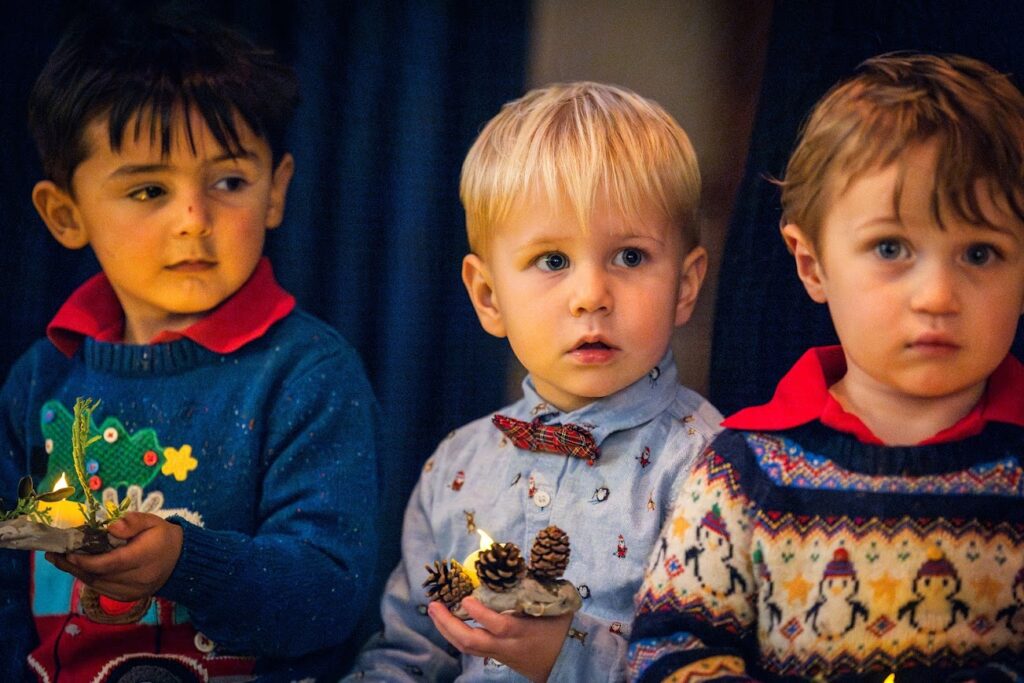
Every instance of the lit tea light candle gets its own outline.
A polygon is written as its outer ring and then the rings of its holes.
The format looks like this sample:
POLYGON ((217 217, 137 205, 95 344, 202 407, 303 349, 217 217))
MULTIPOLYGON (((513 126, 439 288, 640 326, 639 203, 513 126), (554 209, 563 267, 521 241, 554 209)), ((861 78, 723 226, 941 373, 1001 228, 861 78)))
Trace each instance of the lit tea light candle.
POLYGON ((468 555, 462 564, 465 572, 470 578, 474 587, 479 586, 480 582, 475 567, 476 562, 480 552, 489 548, 494 542, 490 536, 482 530, 477 529, 480 539, 479 548, 468 555))
MULTIPOLYGON (((51 527, 64 529, 76 527, 85 523, 85 516, 79 503, 66 499, 52 503, 40 502, 40 509, 49 512, 51 519, 51 527)), ((56 491, 69 486, 65 474, 63 473, 51 490, 56 491)))

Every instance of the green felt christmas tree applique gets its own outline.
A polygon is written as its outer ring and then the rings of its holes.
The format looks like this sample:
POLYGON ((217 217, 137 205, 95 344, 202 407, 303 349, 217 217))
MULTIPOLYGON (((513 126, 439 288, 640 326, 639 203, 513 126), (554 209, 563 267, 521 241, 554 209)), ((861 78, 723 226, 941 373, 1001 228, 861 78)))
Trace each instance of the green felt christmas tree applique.
MULTIPOLYGON (((89 434, 101 437, 89 446, 85 464, 86 483, 93 492, 108 488, 122 489, 134 484, 145 488, 167 464, 164 447, 160 445, 155 429, 147 428, 130 435, 117 417, 107 416, 98 427, 90 417, 89 434)), ((50 491, 63 472, 73 479, 75 468, 72 455, 72 413, 58 401, 52 400, 44 403, 40 414, 41 426, 49 459, 47 474, 38 487, 40 491, 50 491)), ((84 492, 78 490, 71 499, 80 502, 85 502, 84 492)), ((168 449, 176 452, 183 449, 168 449)))

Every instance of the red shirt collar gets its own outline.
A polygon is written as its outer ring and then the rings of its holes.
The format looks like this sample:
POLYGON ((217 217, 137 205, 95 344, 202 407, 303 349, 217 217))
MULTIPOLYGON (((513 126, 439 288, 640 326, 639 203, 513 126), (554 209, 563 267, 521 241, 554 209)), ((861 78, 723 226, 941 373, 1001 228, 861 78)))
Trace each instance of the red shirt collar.
MULTIPOLYGON (((230 353, 263 335, 269 327, 292 311, 295 305, 294 297, 281 288, 274 277, 269 259, 263 257, 250 277, 240 289, 206 316, 181 331, 162 331, 149 341, 153 344, 188 338, 207 349, 219 353, 230 353)), ((88 280, 75 291, 62 306, 47 327, 47 336, 60 351, 70 357, 77 351, 84 337, 91 337, 99 341, 119 343, 123 341, 124 320, 122 308, 106 276, 101 272, 88 280)))
MULTIPOLYGON (((809 349, 781 380, 771 401, 764 405, 743 409, 727 418, 722 425, 728 428, 746 430, 778 430, 791 428, 817 420, 834 429, 854 435, 864 443, 883 444, 857 416, 845 411, 829 391, 829 386, 842 377, 846 370, 845 357, 840 345, 809 349)), ((969 413, 955 424, 926 439, 921 445, 960 440, 981 432, 988 422, 1002 422, 1024 427, 1024 366, 1013 355, 1008 355, 991 375, 981 400, 969 413)))

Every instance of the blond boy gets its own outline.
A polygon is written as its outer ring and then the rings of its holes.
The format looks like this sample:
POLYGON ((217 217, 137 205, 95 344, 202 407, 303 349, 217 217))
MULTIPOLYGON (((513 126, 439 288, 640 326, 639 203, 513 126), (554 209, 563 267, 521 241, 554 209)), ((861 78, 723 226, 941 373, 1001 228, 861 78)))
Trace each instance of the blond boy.
POLYGON ((353 676, 391 681, 422 676, 429 680, 623 680, 631 599, 672 497, 674 481, 703 448, 721 418, 699 395, 679 385, 669 344, 673 330, 688 321, 706 270, 707 255, 700 245, 697 214, 700 174, 686 133, 659 106, 619 87, 577 82, 536 90, 509 104, 484 128, 464 163, 461 188, 471 249, 463 264, 463 280, 484 330, 505 338, 529 373, 519 401, 451 433, 427 462, 406 511, 402 561, 390 578, 382 603, 385 633, 360 656, 353 676), (480 545, 476 527, 498 540, 528 549, 536 533, 553 523, 569 533, 573 553, 565 577, 579 588, 584 606, 575 616, 536 618, 497 614, 470 597, 461 603, 476 623, 463 623, 438 603, 429 604, 422 588, 424 565, 439 559, 463 559, 480 545), (576 456, 519 449, 501 429, 511 423, 530 430, 570 426, 593 439, 594 449, 576 456))
POLYGON ((915 680, 1016 680, 1024 647, 1024 517, 1021 456, 1024 451, 1024 367, 1008 354, 1024 304, 1024 98, 1006 77, 978 61, 959 56, 897 55, 868 59, 854 77, 830 91, 813 111, 782 180, 783 237, 795 260, 797 272, 812 300, 827 304, 842 346, 810 349, 781 381, 771 402, 733 415, 690 475, 666 531, 668 550, 640 591, 629 656, 635 680, 691 680, 694 676, 881 680, 890 673, 915 680))

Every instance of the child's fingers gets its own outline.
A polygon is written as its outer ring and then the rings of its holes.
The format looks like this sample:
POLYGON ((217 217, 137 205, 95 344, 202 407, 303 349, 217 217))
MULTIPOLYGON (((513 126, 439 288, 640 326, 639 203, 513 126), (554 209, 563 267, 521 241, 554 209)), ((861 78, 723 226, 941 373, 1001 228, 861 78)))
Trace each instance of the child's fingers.
POLYGON ((129 539, 158 524, 162 521, 159 517, 149 514, 134 512, 128 512, 122 517, 108 526, 107 530, 112 536, 122 539, 129 539))
POLYGON ((469 616, 476 621, 485 629, 498 638, 508 637, 516 625, 515 618, 501 614, 487 607, 475 598, 470 597, 462 600, 462 606, 469 616))
POLYGON ((139 566, 142 553, 139 549, 128 546, 120 547, 105 553, 95 555, 77 554, 66 555, 67 562, 83 571, 96 575, 107 575, 121 573, 132 570, 139 566))
POLYGON ((483 629, 470 627, 464 622, 451 614, 444 606, 434 602, 428 608, 428 614, 441 635, 461 652, 474 656, 488 656, 493 652, 494 638, 483 629))
POLYGON ((468 628, 462 621, 450 613, 450 612, 442 603, 433 600, 428 606, 428 615, 437 627, 445 632, 459 632, 459 627, 468 628))
POLYGON ((129 601, 149 596, 147 592, 130 583, 100 577, 83 569, 69 561, 67 556, 54 553, 46 553, 44 558, 58 568, 70 574, 80 581, 102 594, 117 600, 129 601))
POLYGON ((46 560, 50 562, 59 569, 70 574, 84 583, 90 584, 95 580, 95 576, 79 567, 69 562, 66 555, 49 552, 44 556, 46 560))

